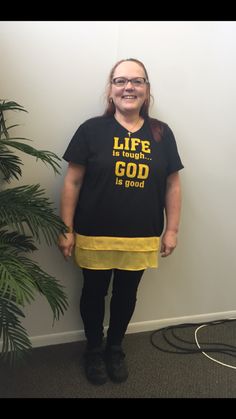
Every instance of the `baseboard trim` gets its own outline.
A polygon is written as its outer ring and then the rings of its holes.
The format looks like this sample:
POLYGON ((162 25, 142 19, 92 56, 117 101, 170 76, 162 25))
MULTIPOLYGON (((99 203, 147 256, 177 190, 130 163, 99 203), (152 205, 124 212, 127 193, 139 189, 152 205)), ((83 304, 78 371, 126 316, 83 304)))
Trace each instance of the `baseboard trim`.
MULTIPOLYGON (((177 324, 190 323, 198 323, 203 324, 206 322, 223 319, 231 319, 236 318, 236 311, 230 311, 226 312, 222 312, 187 316, 157 320, 131 323, 130 324, 127 330, 127 334, 135 333, 139 333, 147 331, 151 331, 165 327, 177 324)), ((30 337, 31 342, 33 347, 38 347, 62 344, 85 340, 84 331, 82 330, 75 330, 66 332, 49 334, 47 335, 34 336, 30 337)), ((107 327, 104 327, 105 331, 107 330, 107 327)), ((1 347, 1 341, 0 343, 0 349, 1 347)))

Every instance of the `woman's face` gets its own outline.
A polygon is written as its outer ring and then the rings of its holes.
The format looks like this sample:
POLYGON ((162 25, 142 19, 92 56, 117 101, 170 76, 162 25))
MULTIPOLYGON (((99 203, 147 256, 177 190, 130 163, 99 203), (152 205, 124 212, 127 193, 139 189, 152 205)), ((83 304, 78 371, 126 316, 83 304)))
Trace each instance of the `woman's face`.
POLYGON ((137 63, 130 61, 125 61, 118 65, 114 71, 113 80, 117 78, 134 79, 138 80, 133 83, 129 81, 123 85, 117 85, 113 83, 111 85, 110 98, 112 98, 114 104, 117 111, 123 114, 139 114, 141 108, 144 102, 148 96, 148 83, 142 83, 142 79, 146 79, 146 77, 143 68, 137 63), (137 81, 141 82, 140 85, 137 81))

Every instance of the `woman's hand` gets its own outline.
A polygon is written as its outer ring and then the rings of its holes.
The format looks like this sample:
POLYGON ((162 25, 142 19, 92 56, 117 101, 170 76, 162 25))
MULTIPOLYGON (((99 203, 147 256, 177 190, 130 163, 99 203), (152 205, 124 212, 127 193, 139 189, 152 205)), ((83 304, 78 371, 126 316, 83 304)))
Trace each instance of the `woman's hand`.
POLYGON ((177 233, 173 231, 167 230, 164 234, 162 238, 161 245, 161 252, 160 252, 162 257, 166 257, 170 255, 174 250, 177 244, 177 233))
POLYGON ((59 237, 58 240, 58 246, 66 261, 68 258, 72 256, 72 254, 75 244, 75 234, 73 233, 65 233, 65 237, 62 233, 59 237))

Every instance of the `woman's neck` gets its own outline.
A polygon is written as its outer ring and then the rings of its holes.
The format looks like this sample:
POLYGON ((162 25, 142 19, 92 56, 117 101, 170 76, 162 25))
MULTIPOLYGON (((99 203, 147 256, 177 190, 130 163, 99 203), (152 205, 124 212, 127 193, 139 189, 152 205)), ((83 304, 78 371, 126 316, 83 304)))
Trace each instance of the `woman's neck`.
POLYGON ((114 116, 120 124, 124 123, 130 125, 134 124, 140 120, 143 120, 139 113, 123 114, 119 112, 116 111, 114 115, 114 116))
POLYGON ((114 117, 118 122, 121 126, 127 130, 127 133, 129 136, 130 137, 132 133, 137 131, 141 128, 143 124, 144 118, 139 115, 140 114, 132 115, 124 115, 115 113, 114 116, 114 117))

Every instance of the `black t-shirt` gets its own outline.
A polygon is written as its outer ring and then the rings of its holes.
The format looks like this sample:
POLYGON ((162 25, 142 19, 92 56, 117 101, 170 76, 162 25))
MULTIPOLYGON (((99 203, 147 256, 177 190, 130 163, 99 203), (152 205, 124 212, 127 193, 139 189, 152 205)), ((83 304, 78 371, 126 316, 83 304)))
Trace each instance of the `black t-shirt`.
POLYGON ((159 237, 163 230, 166 181, 168 175, 183 168, 177 149, 175 138, 167 124, 163 123, 164 130, 161 141, 155 141, 147 119, 144 122, 143 127, 129 137, 128 132, 113 116, 102 116, 89 119, 78 128, 70 142, 63 156, 66 161, 86 166, 86 171, 74 217, 74 227, 76 232, 82 235, 89 236, 132 237, 159 237))

